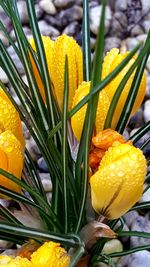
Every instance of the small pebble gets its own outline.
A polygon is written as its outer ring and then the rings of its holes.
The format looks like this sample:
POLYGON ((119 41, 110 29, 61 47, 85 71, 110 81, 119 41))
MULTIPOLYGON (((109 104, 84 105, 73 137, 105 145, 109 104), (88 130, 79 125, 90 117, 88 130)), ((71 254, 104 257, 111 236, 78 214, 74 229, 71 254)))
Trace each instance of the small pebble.
POLYGON ((10 81, 9 80, 6 74, 2 68, 0 66, 0 80, 5 84, 6 84, 10 81))
POLYGON ((37 164, 40 171, 44 172, 48 172, 48 167, 43 157, 42 157, 38 159, 37 164))
POLYGON ((51 0, 41 0, 39 4, 39 5, 43 11, 47 13, 47 14, 54 15, 58 12, 57 11, 55 7, 55 6, 51 0))
MULTIPOLYGON (((146 217, 138 216, 134 221, 132 224, 131 229, 132 231, 147 232, 149 233, 150 231, 150 226, 149 219, 146 217)), ((149 244, 149 239, 148 239, 141 237, 131 236, 130 240, 131 246, 132 247, 147 245, 149 244)))
POLYGON ((41 19, 38 23, 40 31, 42 35, 50 36, 50 37, 52 36, 56 37, 60 35, 60 33, 57 29, 52 26, 47 24, 45 21, 42 20, 41 19))

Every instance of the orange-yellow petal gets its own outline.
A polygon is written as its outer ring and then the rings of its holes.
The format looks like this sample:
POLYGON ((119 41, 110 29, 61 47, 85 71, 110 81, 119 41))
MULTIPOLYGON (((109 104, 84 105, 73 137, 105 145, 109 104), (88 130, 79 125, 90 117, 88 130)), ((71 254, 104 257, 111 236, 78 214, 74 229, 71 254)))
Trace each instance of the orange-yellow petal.
POLYGON ((49 267, 67 267, 69 266, 70 258, 64 248, 60 247, 60 244, 58 243, 53 242, 49 241, 51 242, 45 242, 38 250, 33 253, 31 257, 31 261, 34 267, 40 267, 38 266, 49 267))
MULTIPOLYGON (((53 63, 53 55, 54 41, 51 40, 50 37, 46 36, 41 36, 42 38, 44 48, 46 56, 47 64, 50 77, 51 79, 51 67, 53 63)), ((39 87, 40 92, 44 102, 46 102, 46 98, 44 90, 44 87, 37 68, 32 57, 30 55, 30 58, 32 66, 37 83, 39 87)), ((33 38, 29 40, 29 42, 32 47, 35 52, 36 50, 36 48, 35 43, 33 38)))
POLYGON ((79 46, 73 38, 64 34, 57 38, 55 42, 54 49, 54 53, 52 69, 52 79, 55 91, 56 97, 61 111, 62 109, 63 102, 64 82, 65 58, 67 54, 68 58, 69 80, 69 95, 68 108, 70 109, 72 105, 72 101, 74 96, 75 91, 83 80, 82 67, 82 54, 81 50, 79 46))
MULTIPOLYGON (((0 159, 2 160, 0 164, 1 168, 14 175, 19 179, 21 179, 21 175, 23 167, 23 161, 22 148, 20 143, 16 137, 10 131, 6 131, 0 134, 0 159)), ((0 176, 0 185, 1 185, 16 192, 20 192, 20 190, 21 190, 19 186, 10 180, 5 177, 1 175, 0 176)))
POLYGON ((17 138, 21 143, 23 149, 25 145, 25 141, 23 135, 22 126, 20 118, 18 113, 13 105, 3 90, 0 87, 0 132, 5 132, 3 131, 10 130, 17 138))
MULTIPOLYGON (((121 63, 123 59, 127 56, 128 52, 127 52, 123 54, 119 54, 119 49, 115 48, 112 48, 109 53, 105 56, 102 69, 102 79, 103 79, 109 74, 121 63)), ((135 73, 135 70, 127 82, 122 92, 119 100, 113 117, 112 122, 111 128, 115 129, 119 119, 119 115, 120 115, 123 109, 125 101, 126 101, 128 93, 130 89, 135 73)), ((135 62, 136 56, 134 56, 119 74, 105 87, 105 91, 106 91, 111 101, 121 81, 133 63, 135 62)), ((146 76, 144 72, 142 79, 139 89, 132 111, 131 115, 133 115, 137 110, 140 106, 144 98, 146 90, 146 76)))
POLYGON ((0 260, 0 267, 30 267, 32 266, 30 261, 28 259, 19 257, 13 258, 6 256, 2 256, 0 260))
POLYGON ((131 145, 127 144, 121 144, 114 147, 110 147, 102 159, 98 170, 90 179, 91 189, 92 205, 96 212, 104 214, 108 219, 115 219, 120 217, 132 207, 140 198, 142 194, 143 190, 143 185, 147 167, 145 158, 141 150, 131 145))
MULTIPOLYGON (((109 106, 109 99, 105 91, 103 90, 102 90, 99 95, 99 99, 98 104, 96 118, 95 124, 96 132, 97 133, 102 130, 103 130, 104 125, 106 116, 109 106)), ((77 112, 72 116, 71 121, 72 128, 75 136, 79 141, 80 139, 83 127, 85 117, 87 106, 87 104, 86 104, 77 112)), ((75 93, 73 100, 73 104, 72 107, 74 107, 89 93, 90 87, 90 82, 83 82, 78 88, 75 93)))

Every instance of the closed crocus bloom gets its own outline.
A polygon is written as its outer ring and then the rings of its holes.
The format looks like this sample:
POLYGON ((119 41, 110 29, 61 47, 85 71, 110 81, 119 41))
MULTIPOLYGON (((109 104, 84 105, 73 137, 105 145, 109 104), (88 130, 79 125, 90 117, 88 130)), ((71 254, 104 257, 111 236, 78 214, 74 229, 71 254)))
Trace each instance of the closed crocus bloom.
POLYGON ((64 34, 57 38, 55 42, 54 49, 54 55, 52 69, 52 80, 54 87, 57 100, 60 110, 62 110, 63 101, 64 83, 65 58, 67 54, 68 58, 69 80, 69 94, 68 107, 70 111, 72 105, 72 101, 76 90, 83 80, 82 67, 82 54, 81 50, 79 46, 73 38, 64 34))
MULTIPOLYGON (((73 38, 63 34, 54 42, 48 37, 42 36, 43 43, 45 51, 46 57, 49 73, 54 91, 54 94, 57 100, 60 110, 62 110, 63 100, 64 85, 64 81, 65 61, 66 55, 68 56, 69 76, 69 99, 68 108, 70 109, 72 104, 72 100, 76 89, 83 79, 82 70, 82 54, 81 50, 79 46, 73 38)), ((44 88, 42 82, 40 78, 39 73, 32 58, 31 57, 31 61, 37 82, 39 86, 40 91, 45 103, 45 97, 44 88)), ((33 39, 29 40, 29 41, 33 49, 36 50, 34 40, 33 39)))
MULTIPOLYGON (((21 179, 21 175, 23 167, 23 158, 21 145, 17 138, 13 135, 11 131, 6 131, 0 134, 0 168, 1 168, 14 175, 19 179, 21 179)), ((15 183, 8 179, 2 175, 0 175, 0 185, 12 190, 12 191, 19 192, 21 191, 21 188, 15 183)))
POLYGON ((109 148, 102 159, 97 172, 90 178, 92 205, 94 209, 97 213, 102 214, 109 219, 117 219, 130 209, 140 198, 142 194, 143 190, 143 185, 147 167, 145 158, 141 150, 133 146, 126 143, 127 144, 122 144, 109 148))
POLYGON ((68 267, 70 262, 70 258, 64 248, 60 247, 60 244, 58 243, 53 242, 49 241, 51 242, 46 242, 36 251, 32 254, 31 258, 32 266, 35 267, 43 266, 44 267, 68 267))
MULTIPOLYGON (((102 70, 102 79, 103 79, 113 71, 123 60, 127 56, 128 52, 121 54, 119 53, 119 49, 115 48, 113 48, 107 54, 104 59, 102 70)), ((122 111, 129 91, 135 74, 135 70, 128 80, 122 92, 119 100, 117 104, 116 109, 113 116, 111 128, 115 129, 119 119, 119 115, 122 111)), ((124 77, 128 70, 129 70, 131 66, 135 61, 136 57, 135 55, 117 76, 105 87, 105 91, 106 91, 111 101, 121 81, 124 77)), ((144 98, 146 90, 146 76, 144 72, 139 88, 138 92, 131 114, 132 115, 137 111, 141 104, 144 98)))
MULTIPOLYGON (((41 36, 42 38, 44 48, 45 52, 46 58, 49 74, 51 77, 51 69, 53 62, 53 55, 54 41, 51 40, 50 37, 46 36, 41 36)), ((44 102, 46 102, 45 92, 44 91, 44 87, 37 68, 32 57, 30 57, 31 62, 35 76, 37 83, 39 87, 40 92, 44 102)), ((32 47, 35 52, 36 50, 36 48, 35 43, 33 38, 29 40, 29 42, 32 47)))
MULTIPOLYGON (((102 90, 99 95, 99 98, 97 110, 95 124, 96 133, 97 133, 102 130, 104 126, 105 120, 109 106, 110 102, 109 103, 109 99, 105 91, 103 90, 102 90)), ((72 116, 71 121, 72 128, 75 136, 79 141, 80 139, 83 127, 85 116, 86 114, 87 104, 86 104, 77 112, 72 116)), ((75 93, 73 100, 73 106, 71 107, 75 107, 89 92, 90 88, 90 82, 83 82, 78 88, 75 93)))
POLYGON ((18 113, 13 105, 3 90, 0 87, 0 133, 6 131, 6 130, 10 130, 16 137, 20 142, 22 146, 23 149, 25 145, 25 141, 23 135, 22 126, 20 118, 18 113))
POLYGON ((19 257, 14 258, 14 259, 10 257, 5 256, 1 256, 0 261, 0 267, 31 267, 31 263, 28 259, 19 257))

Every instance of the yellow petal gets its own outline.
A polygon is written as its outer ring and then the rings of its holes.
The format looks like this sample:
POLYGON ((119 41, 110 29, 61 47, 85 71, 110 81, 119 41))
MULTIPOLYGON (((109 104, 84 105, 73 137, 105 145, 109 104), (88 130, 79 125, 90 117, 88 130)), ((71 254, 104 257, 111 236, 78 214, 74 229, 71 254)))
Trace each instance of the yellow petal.
MULTIPOLYGON (((49 74, 51 79, 51 67, 53 63, 53 55, 54 41, 51 40, 50 37, 45 36, 41 36, 42 38, 43 43, 46 56, 46 57, 48 68, 49 74)), ((44 102, 46 102, 45 92, 44 91, 44 87, 42 82, 37 68, 32 57, 30 56, 31 63, 33 68, 34 74, 36 78, 37 83, 39 87, 40 92, 44 102)), ((34 51, 36 51, 36 48, 35 43, 33 38, 29 40, 30 45, 31 45, 34 51)))
POLYGON ((132 207, 140 198, 143 192, 143 188, 144 178, 146 174, 146 160, 141 150, 132 146, 128 144, 121 144, 114 147, 109 148, 105 154, 100 164, 98 171, 90 178, 91 190, 92 201, 92 205, 96 212, 104 214, 108 219, 115 219, 120 217, 132 207))
POLYGON ((31 261, 34 267, 40 267, 38 266, 49 267, 67 267, 69 266, 70 258, 64 248, 60 247, 60 245, 59 243, 55 243, 50 241, 51 242, 45 242, 37 251, 33 253, 31 257, 31 261))
MULTIPOLYGON (((14 135, 9 131, 6 131, 1 134, 0 135, 0 159, 2 160, 0 164, 1 168, 2 168, 8 172, 13 174, 14 175, 19 179, 21 178, 22 168, 23 170, 23 158, 21 145, 20 143, 14 135)), ((0 185, 1 185, 16 192, 20 192, 20 190, 21 190, 19 186, 10 180, 5 177, 1 175, 0 176, 0 185)))
POLYGON ((25 143, 25 141, 23 135, 22 126, 20 118, 18 113, 13 105, 3 90, 0 87, 0 128, 1 132, 3 132, 7 130, 10 130, 16 137, 21 143, 23 149, 24 149, 25 143))
MULTIPOLYGON (((109 74, 121 63, 123 59, 127 56, 128 52, 127 52, 123 54, 119 54, 119 50, 115 48, 114 48, 105 56, 102 69, 102 79, 103 79, 109 74)), ((129 91, 135 74, 135 71, 130 77, 125 86, 122 92, 115 111, 112 122, 111 128, 115 129, 119 119, 119 115, 122 111, 129 91)), ((135 62, 136 56, 134 56, 119 74, 105 87, 105 91, 106 91, 111 101, 121 81, 133 63, 135 62)), ((133 107, 131 115, 133 115, 137 110, 140 106, 144 98, 146 90, 146 76, 144 72, 142 79, 136 99, 135 103, 133 107)))
MULTIPOLYGON (((99 99, 98 104, 96 118, 95 124, 96 132, 97 133, 103 129, 106 116, 109 106, 109 99, 105 91, 103 90, 102 90, 99 95, 99 99)), ((85 117, 87 106, 87 104, 86 104, 71 118, 71 123, 74 134, 79 141, 80 139, 83 127, 85 117)), ((73 104, 72 107, 74 107, 89 93, 90 87, 90 82, 83 82, 78 88, 75 93, 73 100, 73 104)))
POLYGON ((3 266, 8 263, 12 260, 12 258, 6 255, 0 255, 0 266, 3 266))
MULTIPOLYGON (((10 256, 8 260, 5 265, 5 261, 0 261, 0 267, 31 267, 31 264, 29 260, 25 258, 17 257, 13 259, 12 259, 11 260, 10 256)), ((8 256, 3 256, 6 257, 8 256)))
POLYGON ((80 48, 76 42, 73 38, 64 34, 57 38, 57 39, 54 46, 54 55, 52 67, 52 80, 54 85, 56 97, 60 108, 62 110, 63 101, 64 81, 65 59, 66 55, 68 56, 69 82, 69 100, 68 105, 69 109, 71 108, 72 104, 73 97, 76 90, 83 79, 82 72, 82 53, 80 48))

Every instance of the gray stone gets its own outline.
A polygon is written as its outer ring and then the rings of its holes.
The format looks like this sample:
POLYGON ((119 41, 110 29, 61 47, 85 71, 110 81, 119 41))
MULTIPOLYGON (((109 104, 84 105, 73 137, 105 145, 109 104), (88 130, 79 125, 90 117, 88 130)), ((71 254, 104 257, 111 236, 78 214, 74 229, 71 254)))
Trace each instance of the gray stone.
POLYGON ((48 172, 48 168, 46 163, 43 157, 42 157, 38 159, 37 164, 40 171, 44 172, 48 172))
POLYGON ((111 49, 115 47, 115 48, 119 48, 121 44, 121 39, 117 37, 113 36, 115 37, 107 37, 105 40, 106 44, 105 42, 105 52, 107 52, 111 50, 111 49))
POLYGON ((53 193, 49 192, 47 193, 46 194, 48 203, 50 203, 52 198, 52 194, 53 193))
POLYGON ((146 95, 149 99, 150 95, 150 75, 147 75, 147 80, 146 91, 146 95))
POLYGON ((53 1, 49 0, 41 0, 39 4, 39 5, 43 11, 47 13, 47 14, 54 15, 58 12, 57 11, 54 4, 53 5, 53 1))
POLYGON ((144 121, 146 122, 150 121, 150 100, 147 100, 144 104, 144 121))
MULTIPOLYGON (((97 6, 90 8, 90 28, 93 34, 97 35, 99 26, 101 10, 102 10, 102 6, 100 5, 98 6, 97 6)), ((105 33, 108 33, 112 18, 112 15, 111 10, 108 5, 106 8, 105 26, 105 33)))
POLYGON ((67 26, 68 24, 69 23, 77 20, 77 21, 82 19, 83 10, 82 7, 75 5, 73 7, 63 10, 59 13, 59 18, 61 22, 61 23, 63 26, 67 26))
POLYGON ((132 116, 129 122, 129 126, 131 129, 141 127, 144 123, 144 116, 142 108, 139 108, 137 112, 132 116))
POLYGON ((128 267, 126 266, 131 267, 147 267, 149 266, 150 258, 150 252, 149 252, 145 250, 144 251, 140 251, 124 257, 122 257, 119 263, 118 265, 117 263, 117 267, 128 267))
POLYGON ((121 0, 116 0, 115 3, 115 10, 120 11, 125 11, 127 8, 127 0, 123 0, 119 1, 121 0))
POLYGON ((146 38, 147 38, 147 34, 142 34, 137 36, 137 40, 140 42, 145 42, 146 38))
POLYGON ((125 221, 128 227, 131 228, 131 227, 133 223, 136 219, 138 216, 138 212, 136 211, 131 211, 127 213, 124 215, 124 217, 125 221))
POLYGON ((129 51, 133 49, 139 42, 137 38, 134 38, 130 37, 126 39, 127 48, 129 51))
POLYGON ((60 33, 57 29, 52 26, 47 24, 45 21, 42 20, 41 19, 38 23, 40 30, 41 34, 44 35, 48 36, 52 37, 50 36, 56 37, 60 35, 60 33))
MULTIPOLYGON (((141 199, 140 200, 141 203, 144 202, 150 201, 150 188, 144 192, 141 199)), ((147 184, 145 184, 144 188, 146 188, 150 185, 147 184)))
POLYGON ((39 4, 35 4, 35 8, 36 16, 38 20, 41 19, 42 16, 44 12, 42 8, 40 8, 39 4))
POLYGON ((142 8, 142 14, 145 15, 145 14, 150 12, 150 1, 146 0, 141 0, 142 8))
POLYGON ((49 173, 40 173, 40 177, 45 191, 47 194, 47 192, 51 192, 52 190, 52 184, 49 173))
POLYGON ((143 21, 143 25, 145 32, 145 33, 149 33, 148 32, 150 28, 150 20, 145 20, 143 21))
POLYGON ((36 160, 41 157, 41 154, 32 136, 31 135, 30 139, 27 139, 26 142, 26 147, 28 150, 31 156, 34 161, 38 161, 36 160))
POLYGON ((7 38, 3 32, 1 30, 0 33, 0 39, 5 47, 8 47, 9 46, 9 42, 7 38))
POLYGON ((28 15, 26 2, 21 0, 22 1, 18 1, 17 4, 20 17, 21 21, 23 24, 27 24, 29 20, 28 15))
POLYGON ((9 81, 7 76, 3 69, 0 67, 0 80, 5 84, 7 84, 9 81))
POLYGON ((71 23, 67 26, 65 28, 63 31, 63 33, 69 35, 69 36, 73 36, 77 35, 80 31, 81 30, 80 27, 79 23, 76 21, 75 21, 71 23))
POLYGON ((131 36, 135 36, 144 34, 144 32, 143 28, 139 25, 135 25, 132 29, 131 32, 131 36))
POLYGON ((59 18, 59 14, 57 14, 54 16, 49 15, 45 14, 44 18, 47 23, 55 28, 58 28, 56 29, 62 31, 64 27, 64 24, 63 26, 60 16, 59 18))
POLYGON ((114 13, 112 23, 112 31, 114 32, 115 36, 121 36, 127 31, 128 23, 126 15, 125 16, 124 12, 118 11, 114 13))
POLYGON ((22 64, 20 60, 17 55, 12 46, 11 46, 7 48, 7 50, 12 60, 20 74, 24 74, 24 69, 22 64))
POLYGON ((54 3, 56 7, 61 8, 65 8, 73 4, 75 2, 72 0, 54 0, 54 3))
POLYGON ((12 243, 8 241, 2 240, 0 240, 0 250, 4 250, 10 248, 12 245, 12 243))
MULTIPOLYGON (((134 231, 146 232, 150 232, 150 226, 149 219, 146 217, 138 216, 134 221, 131 227, 131 230, 134 231)), ((148 239, 141 237, 131 236, 130 240, 131 246, 132 247, 147 245, 149 244, 149 239, 148 239)))

